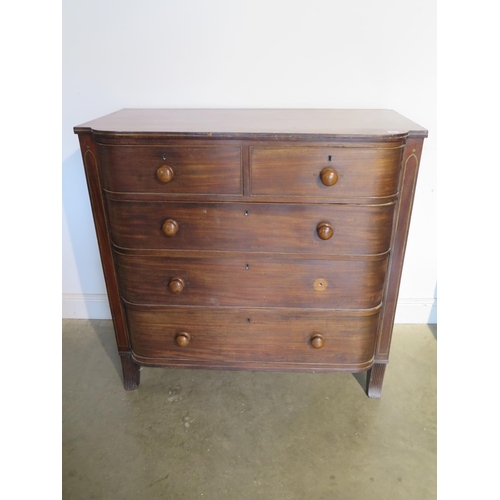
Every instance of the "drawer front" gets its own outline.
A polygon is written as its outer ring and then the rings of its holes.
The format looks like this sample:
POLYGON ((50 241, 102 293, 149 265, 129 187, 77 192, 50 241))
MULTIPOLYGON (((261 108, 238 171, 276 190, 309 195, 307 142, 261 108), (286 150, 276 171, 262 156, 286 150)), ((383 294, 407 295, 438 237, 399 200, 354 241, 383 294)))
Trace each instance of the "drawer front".
POLYGON ((331 200, 340 200, 344 198, 358 198, 389 197, 395 195, 398 191, 399 175, 403 148, 379 149, 374 148, 294 147, 285 148, 263 147, 250 147, 251 175, 251 195, 290 196, 324 198, 331 200), (322 180, 322 171, 326 183, 335 183, 332 185, 325 185, 322 180))
POLYGON ((379 315, 378 310, 361 313, 348 313, 328 311, 311 312, 302 310, 223 309, 199 308, 170 308, 166 309, 140 308, 129 306, 127 312, 132 348, 135 355, 150 358, 165 358, 176 361, 199 362, 207 361, 225 364, 248 362, 283 363, 302 363, 309 364, 328 363, 340 369, 370 363, 373 356, 375 337, 379 315), (319 335, 323 341, 322 348, 312 347, 312 338, 319 335), (175 337, 182 333, 183 346, 179 346, 175 337))
POLYGON ((99 144, 98 148, 102 181, 103 187, 107 190, 117 192, 193 194, 197 195, 210 194, 241 195, 243 191, 242 184, 241 147, 217 147, 211 146, 187 147, 105 146, 99 144))
POLYGON ((112 239, 116 245, 125 248, 244 251, 320 254, 377 254, 389 251, 394 208, 394 203, 374 206, 321 205, 242 204, 139 202, 108 201, 108 211, 111 222, 112 239), (334 234, 325 241, 318 236, 318 225, 328 221, 334 234))
POLYGON ((282 307, 366 309, 380 305, 387 262, 387 257, 375 260, 311 260, 266 258, 252 254, 238 258, 191 258, 144 257, 116 254, 117 269, 123 298, 129 302, 139 304, 215 306, 260 307, 282 307))

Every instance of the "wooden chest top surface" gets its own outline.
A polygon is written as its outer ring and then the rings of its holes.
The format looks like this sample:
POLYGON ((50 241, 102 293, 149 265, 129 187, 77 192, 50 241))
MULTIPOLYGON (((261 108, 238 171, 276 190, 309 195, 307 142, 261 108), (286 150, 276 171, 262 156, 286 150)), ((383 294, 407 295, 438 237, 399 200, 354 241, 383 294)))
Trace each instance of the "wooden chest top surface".
POLYGON ((124 134, 157 134, 190 135, 194 134, 235 138, 251 135, 260 137, 275 136, 284 136, 288 139, 306 137, 311 135, 333 137, 337 136, 358 137, 384 137, 391 138, 409 135, 417 137, 427 137, 427 130, 409 119, 392 110, 380 109, 205 109, 134 109, 128 108, 82 124, 74 128, 76 133, 92 130, 96 132, 124 134))

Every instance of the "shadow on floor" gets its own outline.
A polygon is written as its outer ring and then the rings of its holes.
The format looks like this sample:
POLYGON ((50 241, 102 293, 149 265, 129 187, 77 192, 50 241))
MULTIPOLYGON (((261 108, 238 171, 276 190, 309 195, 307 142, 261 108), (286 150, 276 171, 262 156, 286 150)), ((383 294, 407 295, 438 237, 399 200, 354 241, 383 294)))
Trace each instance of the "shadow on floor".
POLYGON ((352 374, 353 376, 362 388, 365 393, 366 391, 366 384, 368 371, 364 371, 366 372, 354 373, 352 374))
POLYGON ((111 320, 89 320, 89 322, 95 335, 98 339, 106 354, 111 361, 118 375, 122 380, 122 369, 120 357, 117 350, 114 332, 113 324, 111 320))
POLYGON ((437 340, 437 324, 429 324, 426 326, 428 326, 434 338, 437 340))

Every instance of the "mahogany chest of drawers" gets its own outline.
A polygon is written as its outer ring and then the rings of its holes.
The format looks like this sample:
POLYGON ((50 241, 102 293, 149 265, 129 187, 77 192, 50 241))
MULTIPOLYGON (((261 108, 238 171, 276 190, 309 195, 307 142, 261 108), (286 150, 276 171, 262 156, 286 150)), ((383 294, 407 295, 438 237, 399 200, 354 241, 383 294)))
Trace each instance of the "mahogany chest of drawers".
POLYGON ((125 389, 135 389, 139 384, 139 366, 330 372, 367 372, 367 395, 379 398, 387 361, 421 150, 428 131, 391 110, 125 109, 74 128, 79 137, 118 349, 121 357, 125 389))

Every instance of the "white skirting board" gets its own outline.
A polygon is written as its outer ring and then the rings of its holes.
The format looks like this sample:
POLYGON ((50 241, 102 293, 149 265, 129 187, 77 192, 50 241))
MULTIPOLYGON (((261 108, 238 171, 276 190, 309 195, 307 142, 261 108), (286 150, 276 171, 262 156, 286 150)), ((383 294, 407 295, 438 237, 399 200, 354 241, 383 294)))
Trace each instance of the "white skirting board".
MULTIPOLYGON (((107 296, 103 294, 63 294, 62 301, 62 315, 63 319, 111 319, 107 296)), ((433 298, 421 298, 415 299, 402 298, 399 299, 396 312, 395 323, 426 324, 437 324, 437 299, 433 298)))

